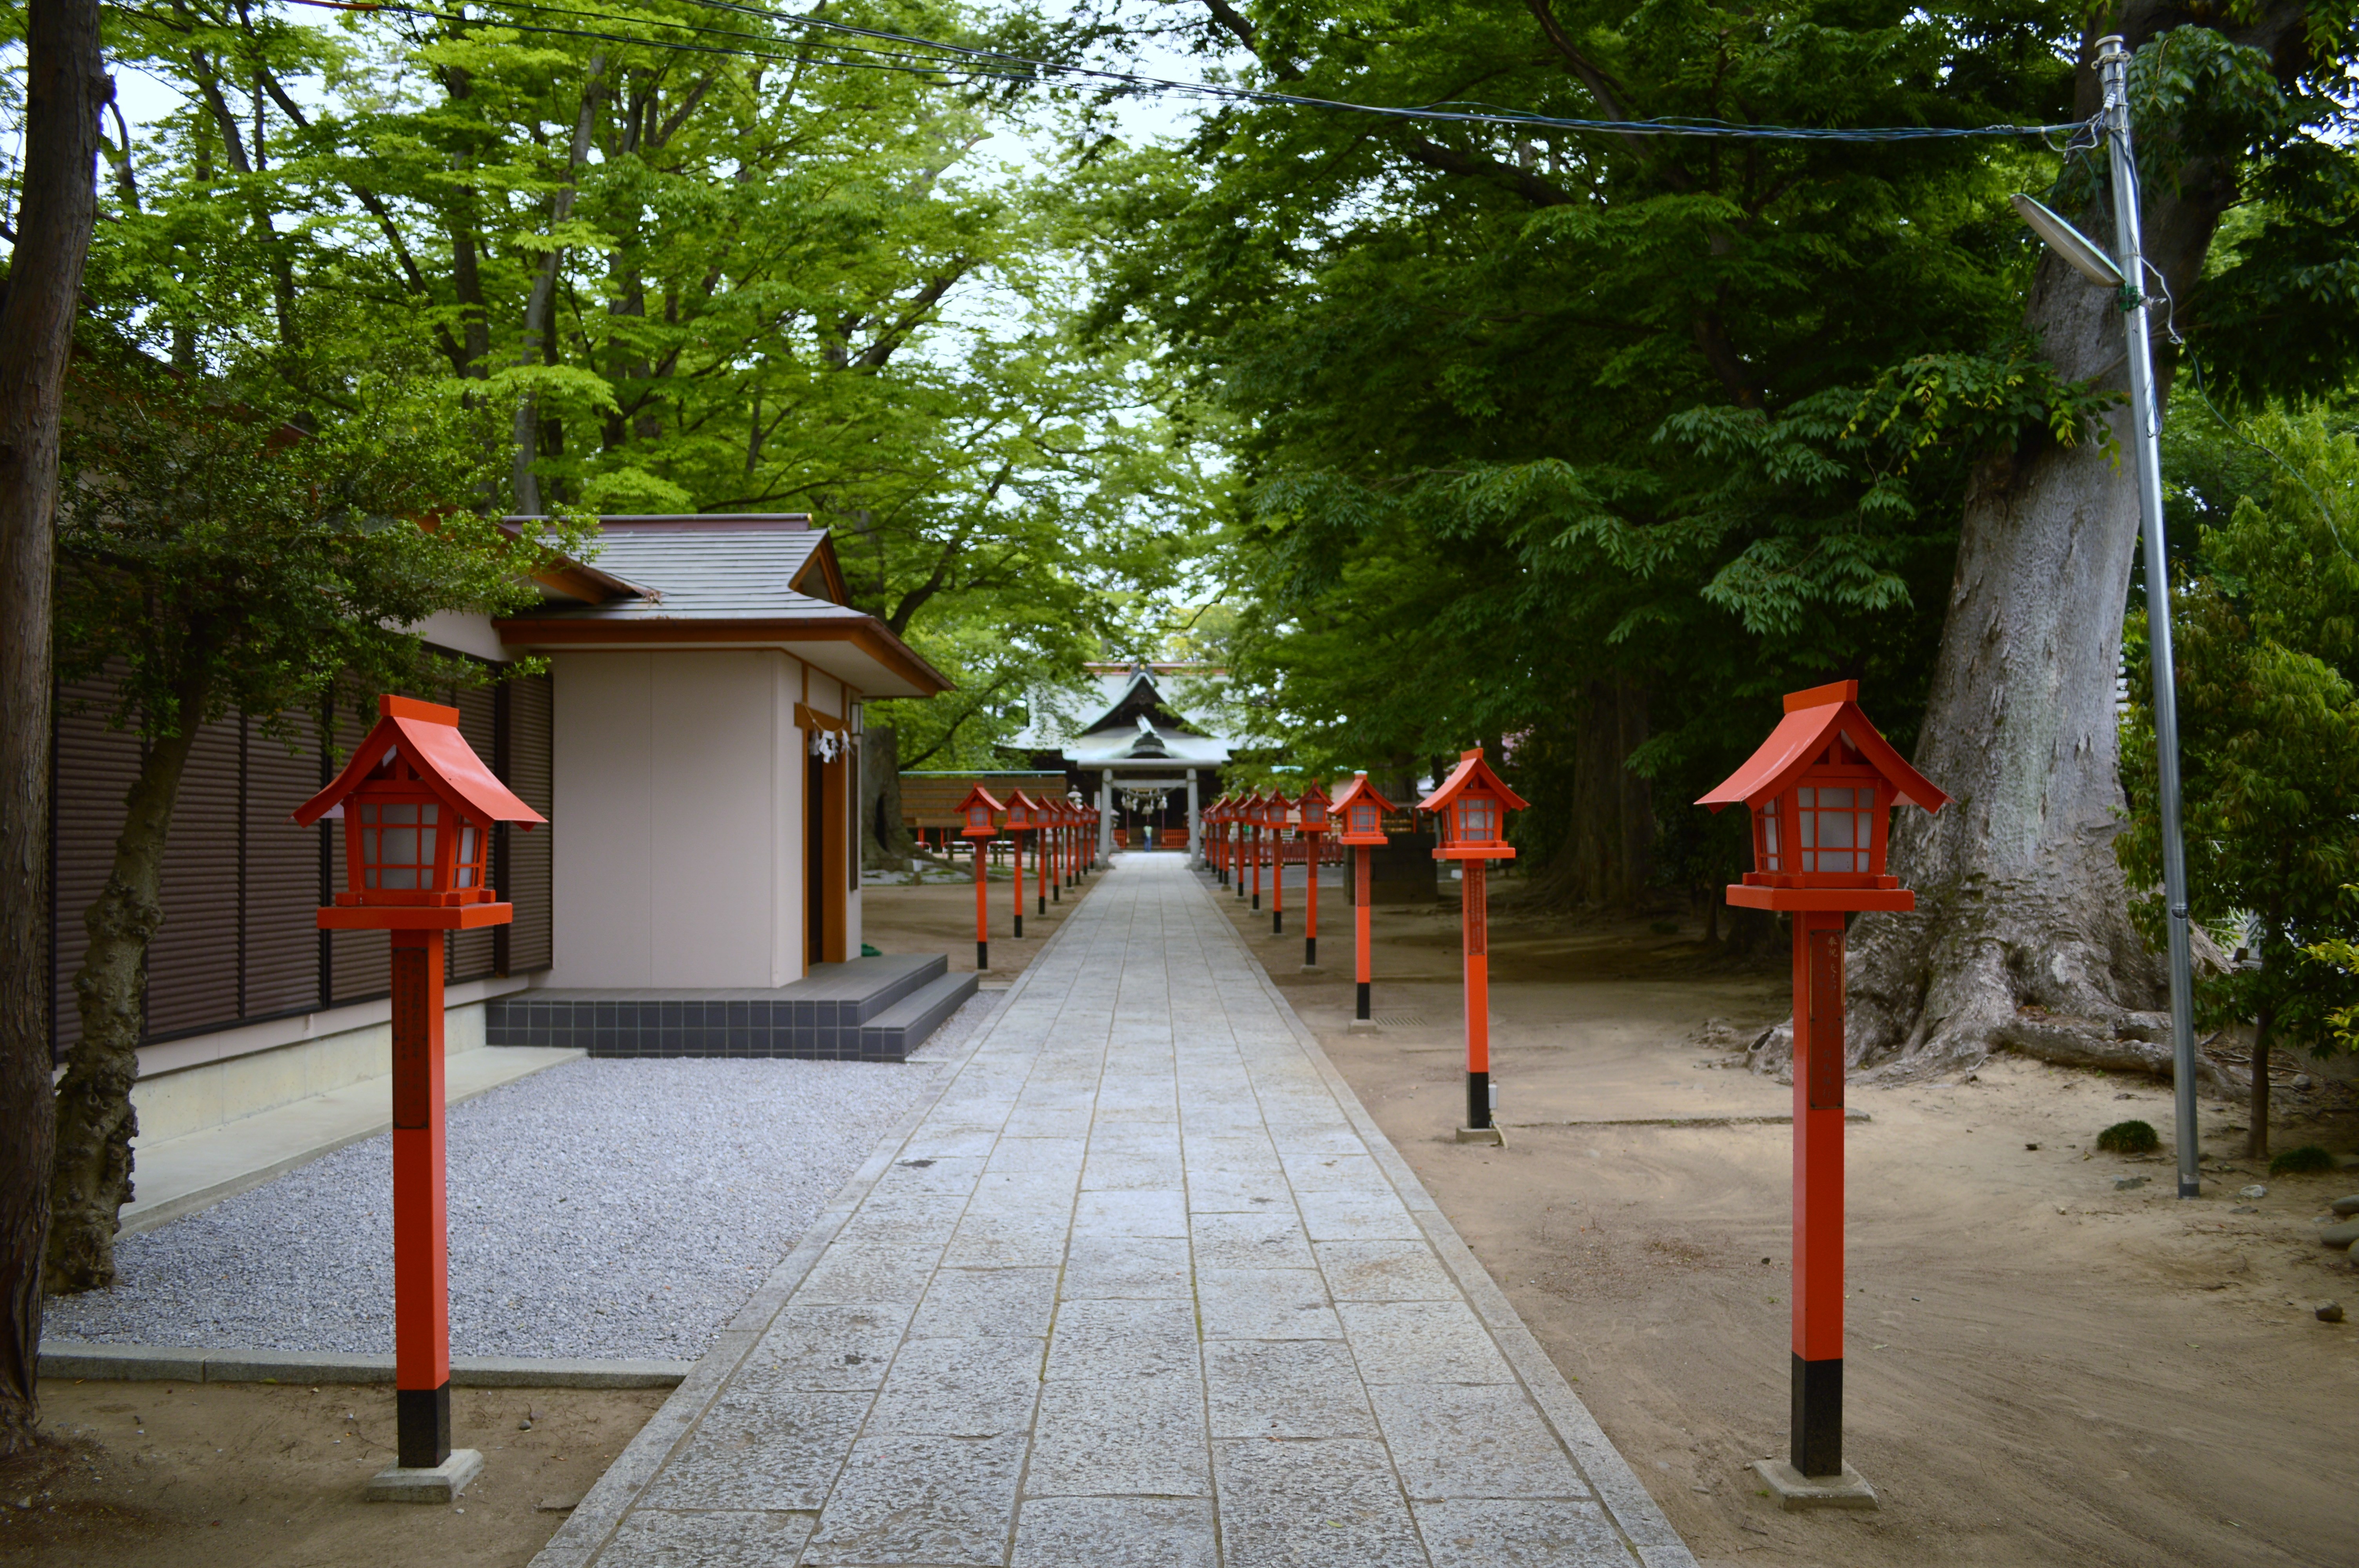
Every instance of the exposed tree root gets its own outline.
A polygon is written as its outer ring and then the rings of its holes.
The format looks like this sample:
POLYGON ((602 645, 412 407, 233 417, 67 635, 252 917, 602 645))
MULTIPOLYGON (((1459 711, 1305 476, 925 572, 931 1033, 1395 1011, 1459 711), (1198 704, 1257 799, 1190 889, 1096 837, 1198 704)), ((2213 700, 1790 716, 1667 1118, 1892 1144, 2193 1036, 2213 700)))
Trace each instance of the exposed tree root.
MULTIPOLYGON (((1936 1065, 1923 1053, 1850 1074, 1854 1081, 1881 1084, 1911 1083, 1958 1071, 1971 1071, 1999 1049, 2010 1050, 2052 1065, 2115 1071, 2139 1070, 2169 1082, 2176 1080, 2168 1013, 2125 1012, 2109 1020, 2071 1017, 2027 1007, 1991 1030, 1988 1045, 1980 1051, 1954 1050, 1943 1053, 1936 1065)), ((1792 1033, 1789 1021, 1765 1031, 1746 1047, 1745 1063, 1753 1071, 1791 1082, 1792 1033)), ((2222 1098, 2237 1098, 2249 1092, 2249 1074, 2212 1055, 2206 1048, 2220 1037, 2217 1033, 2197 1044, 2196 1067, 2199 1091, 2222 1098)))

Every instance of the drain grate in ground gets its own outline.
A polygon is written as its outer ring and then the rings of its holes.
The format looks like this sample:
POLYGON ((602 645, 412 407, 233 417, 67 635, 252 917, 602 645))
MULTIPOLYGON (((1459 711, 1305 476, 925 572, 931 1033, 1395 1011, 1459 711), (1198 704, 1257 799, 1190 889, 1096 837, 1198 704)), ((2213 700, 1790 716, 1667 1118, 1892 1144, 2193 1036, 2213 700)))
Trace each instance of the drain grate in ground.
POLYGON ((1372 1011, 1371 1022, 1380 1026, 1390 1027, 1428 1027, 1430 1022, 1424 1015, 1412 1011, 1372 1011))

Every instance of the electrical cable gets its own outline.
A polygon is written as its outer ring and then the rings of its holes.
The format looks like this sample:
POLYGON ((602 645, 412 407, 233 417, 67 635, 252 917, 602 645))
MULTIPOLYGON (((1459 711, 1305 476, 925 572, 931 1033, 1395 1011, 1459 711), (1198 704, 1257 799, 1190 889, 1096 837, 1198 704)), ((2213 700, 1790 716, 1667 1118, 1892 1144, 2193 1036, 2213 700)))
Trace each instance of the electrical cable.
MULTIPOLYGON (((1997 137, 2034 137, 2049 144, 2055 134, 2086 135, 2093 120, 2041 125, 1811 127, 1753 124, 1683 115, 1647 120, 1583 120, 1451 101, 1424 105, 1380 105, 1197 81, 1184 81, 1046 60, 796 14, 780 15, 725 0, 685 0, 704 8, 932 52, 923 55, 837 44, 832 52, 874 57, 858 59, 782 53, 466 16, 400 0, 289 0, 290 4, 346 11, 391 13, 463 26, 495 27, 547 36, 569 37, 688 53, 967 80, 1094 85, 1142 95, 1180 95, 1271 106, 1308 108, 1401 120, 1493 125, 1507 128, 1713 138, 1878 143, 1997 137)), ((544 0, 502 0, 509 7, 542 14, 592 17, 614 23, 627 18, 547 4, 544 0)), ((633 17, 645 25, 742 39, 745 33, 667 19, 633 17)))

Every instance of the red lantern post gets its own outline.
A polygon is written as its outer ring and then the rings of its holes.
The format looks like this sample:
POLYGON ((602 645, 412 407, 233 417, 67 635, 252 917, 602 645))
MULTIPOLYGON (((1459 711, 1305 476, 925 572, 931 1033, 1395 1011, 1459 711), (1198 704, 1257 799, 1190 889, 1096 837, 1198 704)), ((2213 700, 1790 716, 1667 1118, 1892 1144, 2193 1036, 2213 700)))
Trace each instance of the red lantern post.
POLYGON ((1245 842, 1251 879, 1249 909, 1257 913, 1261 907, 1263 842, 1260 827, 1265 801, 1262 794, 1256 790, 1248 795, 1244 805, 1241 827, 1245 842))
POLYGON ((1291 820, 1291 803, 1280 790, 1274 789, 1262 803, 1261 825, 1266 833, 1272 869, 1273 935, 1283 935, 1283 884, 1286 861, 1286 833, 1291 820))
POLYGON ((1013 901, 1013 935, 1020 940, 1023 935, 1023 906, 1025 885, 1023 835, 1039 827, 1038 806, 1021 789, 1012 794, 1006 804, 1006 826, 1011 841, 1014 874, 1013 901))
POLYGON ((1460 1130, 1461 1141, 1501 1141, 1491 1115, 1489 1081, 1486 873, 1489 861, 1514 859, 1515 851, 1505 840, 1506 813, 1527 806, 1486 766, 1480 747, 1463 752, 1459 766, 1418 808, 1435 814, 1440 833, 1434 858, 1459 860, 1462 867, 1462 916, 1467 1052, 1467 1124, 1460 1130))
POLYGON ((1370 849, 1387 842, 1383 819, 1394 807, 1369 784, 1365 772, 1357 773, 1345 793, 1328 808, 1338 824, 1338 844, 1354 849, 1355 968, 1356 993, 1354 1027, 1371 1027, 1371 896, 1370 849))
POLYGON ((980 784, 973 788, 959 808, 962 823, 960 835, 973 842, 973 853, 976 921, 977 971, 988 971, 988 949, 986 863, 987 848, 995 834, 994 818, 1007 809, 980 784))
POLYGON ((1220 886, 1229 886, 1231 864, 1230 843, 1230 795, 1224 794, 1205 813, 1206 821, 1214 827, 1215 865, 1216 880, 1220 886))
POLYGON ((1296 803, 1299 827, 1306 847, 1307 896, 1305 949, 1303 968, 1306 972, 1317 969, 1318 903, 1321 835, 1327 827, 1328 814, 1332 804, 1321 784, 1315 780, 1307 786, 1296 803))
POLYGON ((514 909, 488 886, 486 870, 495 824, 512 821, 527 829, 546 820, 509 791, 460 735, 458 709, 389 695, 380 697, 380 719, 336 779, 293 815, 303 827, 340 811, 343 823, 345 889, 316 914, 319 929, 386 929, 391 944, 393 1166, 397 1422, 396 1464, 372 1482, 373 1496, 408 1500, 450 1501, 483 1466, 480 1452, 450 1448, 447 1205, 444 1129, 444 933, 510 924, 514 909))
POLYGON ((1751 812, 1755 870, 1726 890, 1730 905, 1789 912, 1793 934, 1794 1072, 1793 1254, 1790 1465, 1764 1460, 1755 1466, 1788 1505, 1875 1506, 1875 1494, 1842 1457, 1843 1244, 1844 914, 1859 910, 1913 910, 1914 895, 1886 872, 1889 810, 1898 799, 1937 812, 1949 799, 1900 757, 1858 708, 1856 682, 1846 681, 1787 696, 1781 722, 1744 766, 1697 803, 1716 811, 1741 803, 1751 812))

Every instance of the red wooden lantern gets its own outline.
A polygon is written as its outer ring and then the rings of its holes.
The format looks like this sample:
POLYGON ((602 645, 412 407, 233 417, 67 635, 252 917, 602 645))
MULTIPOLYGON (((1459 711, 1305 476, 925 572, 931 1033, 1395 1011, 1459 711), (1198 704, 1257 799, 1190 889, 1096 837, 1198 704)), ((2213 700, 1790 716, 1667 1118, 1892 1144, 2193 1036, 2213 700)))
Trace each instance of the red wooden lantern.
POLYGON ((1283 935, 1283 891, 1288 849, 1287 839, 1294 822, 1294 803, 1280 789, 1273 788, 1260 802, 1258 822, 1266 837, 1267 855, 1272 870, 1273 935, 1283 935))
POLYGON ((1359 772, 1345 791, 1328 809, 1336 821, 1339 843, 1349 846, 1378 846, 1388 841, 1383 827, 1384 817, 1395 809, 1367 781, 1366 773, 1359 772))
POLYGON ((1949 798, 1900 758, 1858 707, 1856 682, 1845 681, 1787 696, 1782 720, 1747 762, 1698 802, 1714 811, 1741 803, 1752 813, 1754 868, 1726 892, 1731 905, 1791 912, 1794 1062, 1793 1255, 1790 1465, 1764 1460, 1756 1466, 1787 1500, 1875 1506, 1874 1492, 1841 1458, 1843 1261, 1844 913, 1913 910, 1914 894, 1886 871, 1888 811, 1899 800, 1936 812, 1949 798))
POLYGON ((514 912, 485 882, 488 846, 495 823, 513 822, 527 829, 547 820, 516 796, 473 751, 458 729, 459 709, 389 695, 379 697, 380 719, 335 779, 293 815, 305 827, 342 808, 347 884, 316 916, 320 929, 387 929, 391 948, 393 1164, 397 1421, 397 1464, 372 1483, 375 1495, 440 1501, 454 1498, 483 1465, 478 1450, 452 1450, 450 1444, 447 1191, 444 1144, 444 932, 509 924, 514 912))
POLYGON ((1249 909, 1258 911, 1260 907, 1260 811, 1262 797, 1258 789, 1246 793, 1236 804, 1236 816, 1241 860, 1237 893, 1241 898, 1250 896, 1249 909))
POLYGON ((1006 807, 980 784, 973 787, 958 809, 962 820, 961 837, 987 840, 996 835, 995 819, 1006 812, 1006 807))
POLYGON ((1371 849, 1387 842, 1382 821, 1394 808, 1370 784, 1363 770, 1328 809, 1338 828, 1338 843, 1353 848, 1356 1005, 1354 1027, 1371 1027, 1371 849))
POLYGON ((1012 845, 1014 881, 1013 913, 1013 935, 1017 940, 1023 937, 1024 866, 1024 834, 1038 829, 1042 820, 1038 804, 1019 788, 1007 799, 1006 824, 1012 845))
POLYGON ((1317 916, 1321 853, 1321 839, 1327 827, 1332 801, 1321 783, 1312 780, 1296 800, 1297 824, 1306 847, 1307 897, 1304 971, 1311 971, 1317 968, 1317 916))
POLYGON ((1478 748, 1462 753, 1460 764, 1432 795, 1419 803, 1419 809, 1435 814, 1439 837, 1435 859, 1473 861, 1513 859, 1516 852, 1506 840, 1506 821, 1508 811, 1524 809, 1527 804, 1492 773, 1478 748))
POLYGON ((1439 830, 1435 859, 1462 861, 1462 918, 1466 1022, 1468 1121, 1461 1132, 1462 1141, 1499 1142, 1490 1107, 1487 1015, 1487 931, 1486 882, 1488 862, 1514 858, 1515 851, 1506 841, 1506 814, 1527 806, 1487 765, 1479 747, 1463 752, 1460 763, 1432 794, 1419 803, 1419 809, 1434 814, 1439 830))
POLYGON ((980 784, 973 786, 958 809, 962 821, 961 836, 973 841, 975 886, 977 971, 988 971, 986 862, 988 844, 995 835, 995 819, 1008 809, 980 784))
POLYGON ((1914 909, 1914 895, 1886 871, 1889 809, 1900 799, 1934 811, 1949 799, 1898 755, 1856 705, 1857 682, 1843 682, 1787 696, 1784 719, 1743 767, 1697 803, 1716 811, 1741 803, 1751 811, 1755 868, 1727 892, 1731 904, 1762 909, 1816 912, 1914 909))

